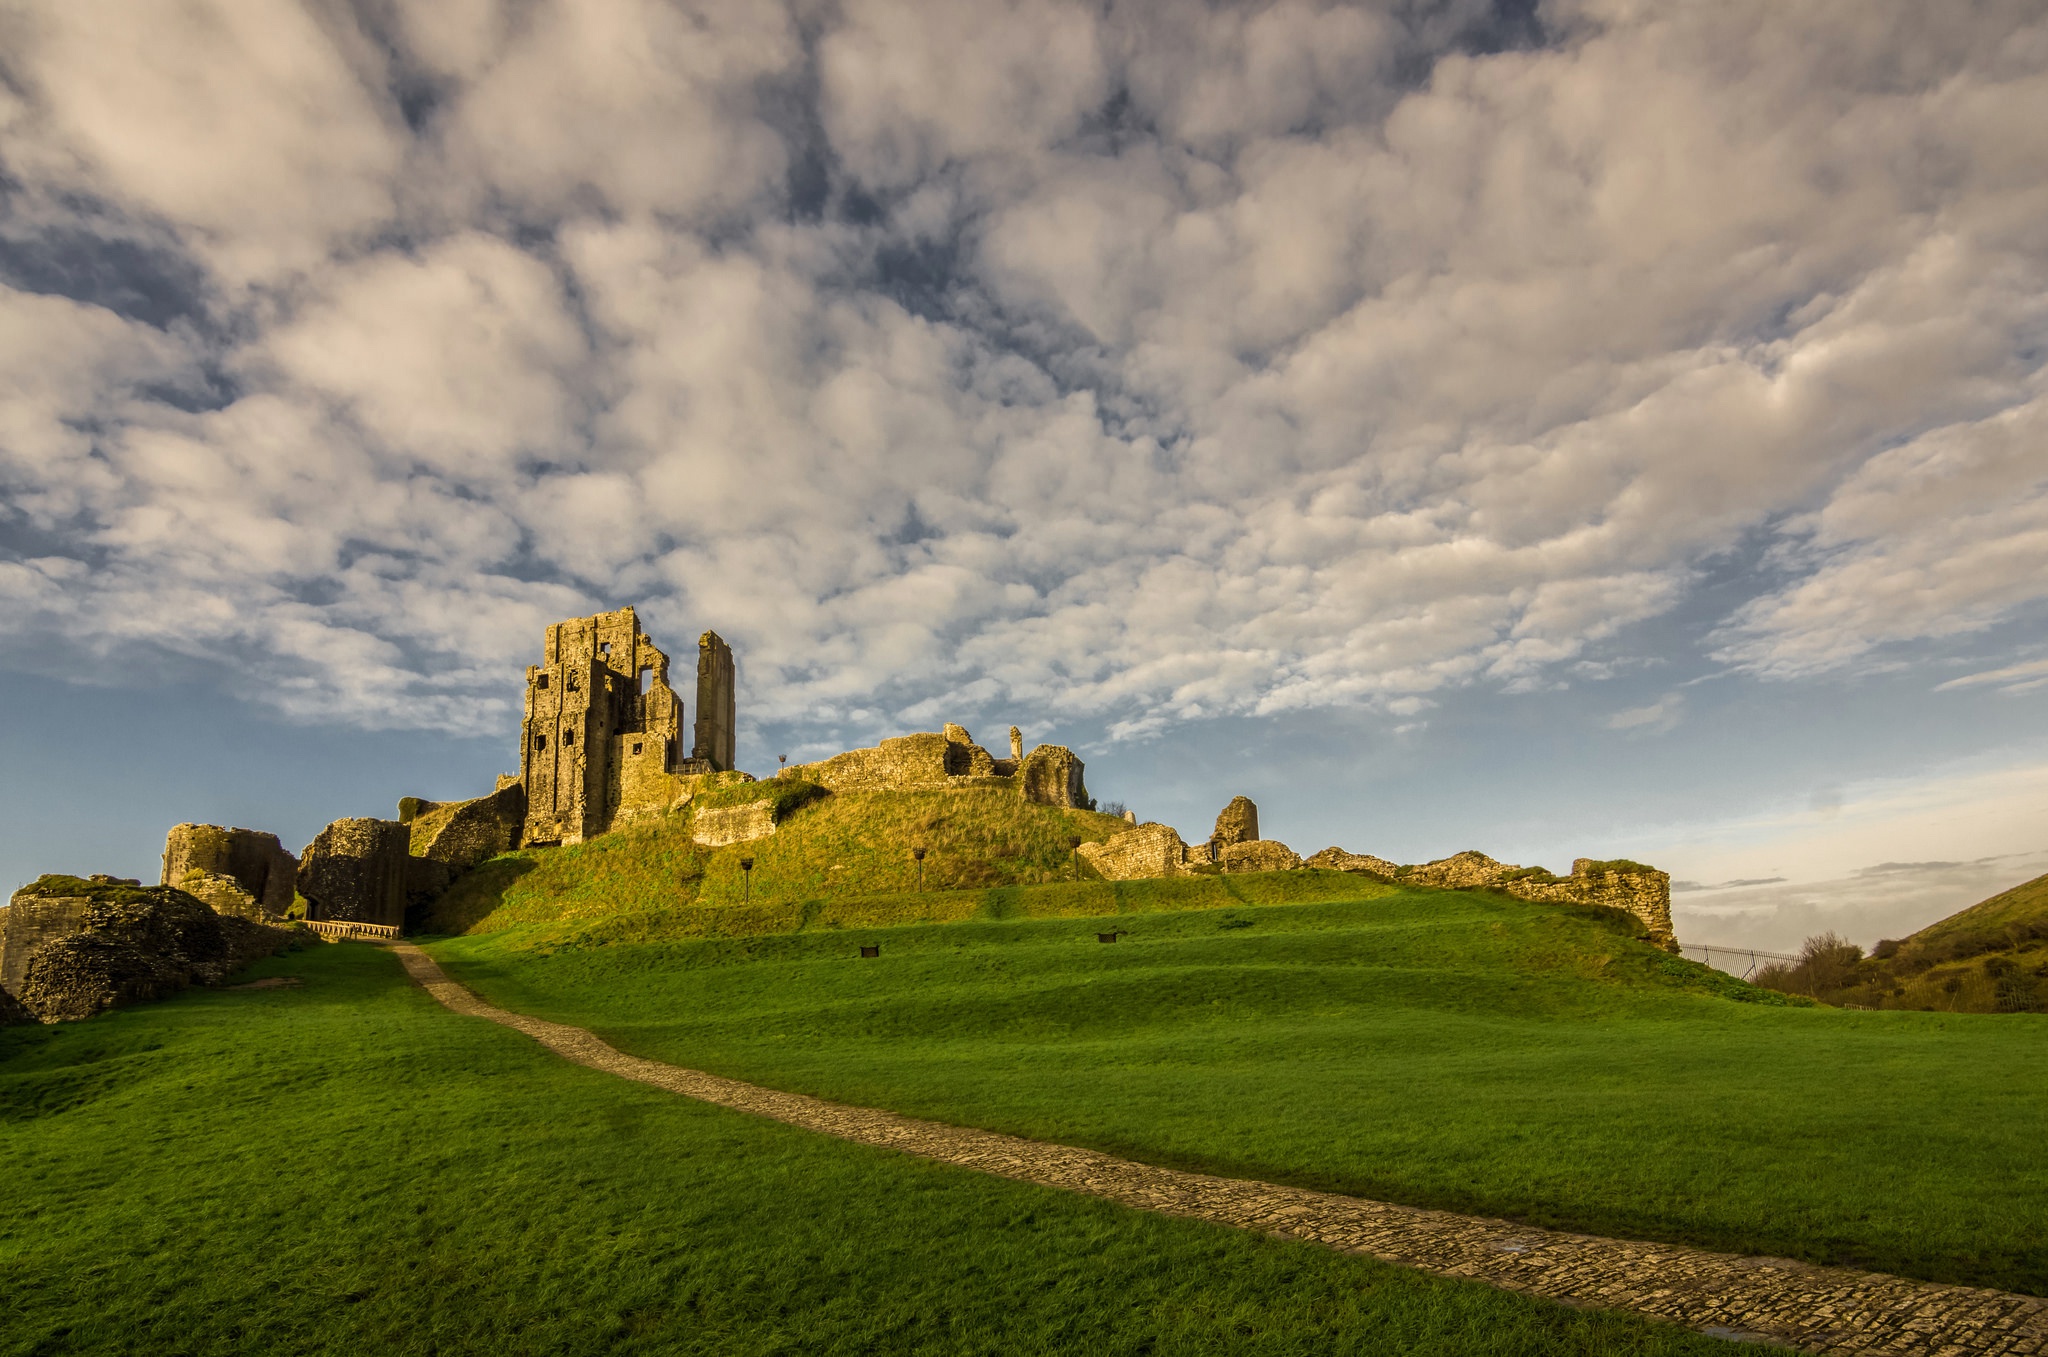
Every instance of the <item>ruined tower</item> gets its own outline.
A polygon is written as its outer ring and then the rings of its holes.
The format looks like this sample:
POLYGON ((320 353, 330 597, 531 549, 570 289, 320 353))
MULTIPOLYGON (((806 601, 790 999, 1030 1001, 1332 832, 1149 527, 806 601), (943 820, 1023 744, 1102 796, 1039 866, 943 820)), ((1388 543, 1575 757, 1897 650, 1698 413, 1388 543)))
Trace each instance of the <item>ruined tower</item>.
POLYGON ((608 829, 615 814, 650 783, 665 783, 676 757, 683 716, 681 704, 667 682, 668 658, 640 629, 633 608, 560 622, 546 628, 543 663, 527 670, 520 778, 527 795, 526 842, 578 842, 608 829))
POLYGON ((697 678, 697 719, 694 730, 693 762, 704 765, 703 771, 729 771, 734 767, 736 710, 734 661, 731 649, 715 632, 707 631, 700 636, 697 678))

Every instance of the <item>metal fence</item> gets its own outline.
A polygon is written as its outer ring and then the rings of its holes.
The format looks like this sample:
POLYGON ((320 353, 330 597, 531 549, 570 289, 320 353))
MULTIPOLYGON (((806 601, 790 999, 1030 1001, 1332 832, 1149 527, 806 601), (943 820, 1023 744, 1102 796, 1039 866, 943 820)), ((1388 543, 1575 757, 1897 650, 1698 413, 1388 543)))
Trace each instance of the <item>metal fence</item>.
POLYGON ((1750 979, 1759 968, 1772 963, 1791 963, 1799 960, 1796 956, 1777 953, 1756 948, 1695 943, 1687 944, 1681 943, 1680 947, 1682 954, 1689 958, 1745 979, 1750 979))

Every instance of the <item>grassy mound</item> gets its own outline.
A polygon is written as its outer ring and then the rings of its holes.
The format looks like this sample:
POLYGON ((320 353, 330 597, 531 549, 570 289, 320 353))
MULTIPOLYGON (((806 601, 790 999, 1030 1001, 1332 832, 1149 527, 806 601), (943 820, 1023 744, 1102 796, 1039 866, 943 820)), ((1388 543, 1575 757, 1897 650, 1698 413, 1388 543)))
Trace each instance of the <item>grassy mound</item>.
POLYGON ((1251 1354, 1709 1354, 1734 1348, 1657 1324, 1554 1305, 1222 1228, 1143 1215, 1101 1202, 852 1146, 582 1069, 497 1026, 445 1013, 382 950, 347 943, 260 964, 304 979, 300 989, 189 992, 153 1008, 115 1011, 80 1026, 0 1030, 0 1354, 647 1354, 892 1353, 1251 1354))
POLYGON ((2036 1018, 1844 1011, 1796 1004, 1638 942, 1628 920, 1479 893, 1412 890, 1307 872, 1148 884, 1160 899, 1208 888, 1247 893, 1220 907, 1075 918, 1031 917, 587 946, 549 925, 448 940, 432 947, 451 973, 508 1007, 588 1027, 635 1053, 819 1096, 1107 1150, 1137 1159, 1577 1229, 1857 1265, 1933 1279, 2048 1293, 2048 1178, 2040 1171, 2037 1131, 2048 1111, 2048 1023, 2036 1018), (1351 900, 1259 905, 1245 899, 1261 883, 1350 891, 1351 900))
POLYGON ((1129 827, 1119 817, 1031 804, 1006 789, 970 788, 912 792, 819 794, 810 784, 777 779, 762 783, 719 788, 705 799, 724 806, 780 797, 781 826, 771 837, 714 849, 699 848, 690 837, 691 809, 634 824, 584 844, 522 850, 496 858, 457 882, 429 911, 425 930, 437 933, 481 932, 522 924, 555 923, 574 932, 629 917, 628 935, 783 931, 793 921, 815 920, 826 901, 916 891, 921 877, 912 849, 925 848, 921 882, 926 891, 954 891, 1051 883, 1077 874, 1071 839, 1099 840, 1129 827), (744 858, 754 863, 749 882, 739 865, 744 858))

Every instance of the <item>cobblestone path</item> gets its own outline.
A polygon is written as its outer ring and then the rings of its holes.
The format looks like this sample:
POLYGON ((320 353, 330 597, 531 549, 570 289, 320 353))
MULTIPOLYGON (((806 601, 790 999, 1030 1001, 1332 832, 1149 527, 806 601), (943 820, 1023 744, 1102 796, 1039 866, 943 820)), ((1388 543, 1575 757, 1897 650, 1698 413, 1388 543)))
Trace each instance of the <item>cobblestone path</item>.
POLYGON ((624 1054, 585 1030, 496 1009, 446 977, 434 961, 410 943, 394 946, 411 976, 449 1009, 509 1026, 574 1062, 710 1103, 753 1113, 835 1137, 1015 1179, 1103 1197, 1131 1207, 1310 1241, 1447 1276, 1470 1279, 1579 1306, 1631 1311, 1724 1337, 1775 1343, 1826 1354, 2048 1354, 2048 1300, 1984 1289, 1956 1287, 1778 1259, 1725 1255, 1686 1247, 1566 1233, 1247 1180, 1229 1179, 1133 1163, 1098 1152, 942 1124, 760 1087, 624 1054))

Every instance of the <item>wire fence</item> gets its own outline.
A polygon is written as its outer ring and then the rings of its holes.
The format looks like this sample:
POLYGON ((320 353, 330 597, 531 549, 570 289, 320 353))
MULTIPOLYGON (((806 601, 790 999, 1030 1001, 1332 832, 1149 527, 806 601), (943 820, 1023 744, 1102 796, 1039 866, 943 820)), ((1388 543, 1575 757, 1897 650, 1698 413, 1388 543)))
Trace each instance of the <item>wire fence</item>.
POLYGON ((1796 956, 1777 953, 1756 948, 1695 943, 1681 945, 1681 951, 1686 957, 1748 980, 1763 966, 1778 962, 1790 963, 1799 960, 1796 956))

